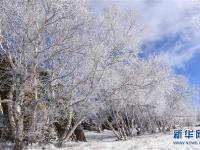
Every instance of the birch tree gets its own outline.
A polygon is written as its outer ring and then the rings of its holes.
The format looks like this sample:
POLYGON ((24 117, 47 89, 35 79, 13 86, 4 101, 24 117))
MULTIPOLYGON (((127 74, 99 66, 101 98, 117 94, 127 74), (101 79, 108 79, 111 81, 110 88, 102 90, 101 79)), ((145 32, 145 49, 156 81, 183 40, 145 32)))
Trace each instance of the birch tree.
POLYGON ((174 111, 175 107, 179 108, 177 113, 182 110, 182 106, 188 103, 187 100, 191 98, 192 94, 184 95, 190 87, 187 82, 179 81, 177 76, 172 73, 170 68, 153 57, 145 59, 139 56, 141 40, 142 40, 142 28, 138 22, 134 10, 122 11, 113 6, 105 9, 103 12, 96 15, 90 13, 87 1, 83 0, 10 0, 1 0, 0 3, 1 32, 0 37, 0 52, 2 59, 0 65, 0 79, 1 113, 7 125, 6 129, 8 138, 5 140, 13 140, 15 143, 15 150, 22 149, 24 141, 48 143, 53 139, 60 148, 64 142, 73 139, 75 132, 81 125, 84 120, 94 116, 99 120, 99 124, 106 124, 113 132, 119 140, 126 139, 130 136, 134 136, 134 128, 138 133, 151 132, 155 132, 156 128, 160 125, 159 121, 164 121, 167 125, 169 118, 175 118, 170 112, 174 111), (163 117, 166 112, 167 117, 163 117))

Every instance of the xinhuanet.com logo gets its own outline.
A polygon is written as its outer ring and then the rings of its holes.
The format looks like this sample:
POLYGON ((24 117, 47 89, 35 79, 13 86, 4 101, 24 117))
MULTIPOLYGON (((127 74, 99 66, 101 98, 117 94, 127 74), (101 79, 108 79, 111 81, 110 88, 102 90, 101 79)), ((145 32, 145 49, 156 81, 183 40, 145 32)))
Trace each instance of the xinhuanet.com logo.
POLYGON ((191 130, 187 129, 189 130, 174 130, 173 133, 173 141, 174 145, 200 145, 200 130, 191 130))

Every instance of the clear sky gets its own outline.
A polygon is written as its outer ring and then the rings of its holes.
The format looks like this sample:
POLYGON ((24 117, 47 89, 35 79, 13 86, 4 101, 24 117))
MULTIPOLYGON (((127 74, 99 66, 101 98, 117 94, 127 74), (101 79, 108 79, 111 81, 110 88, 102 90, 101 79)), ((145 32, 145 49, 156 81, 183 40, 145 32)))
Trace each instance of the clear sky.
MULTIPOLYGON (((115 4, 124 9, 131 7, 135 9, 144 28, 145 32, 143 44, 141 48, 143 51, 143 55, 151 54, 155 53, 159 55, 161 59, 174 68, 174 70, 177 74, 181 74, 187 77, 190 83, 194 84, 200 87, 200 0, 91 0, 92 5, 94 10, 98 11, 109 5, 115 4)), ((199 102, 200 104, 200 98, 198 98, 199 102)))

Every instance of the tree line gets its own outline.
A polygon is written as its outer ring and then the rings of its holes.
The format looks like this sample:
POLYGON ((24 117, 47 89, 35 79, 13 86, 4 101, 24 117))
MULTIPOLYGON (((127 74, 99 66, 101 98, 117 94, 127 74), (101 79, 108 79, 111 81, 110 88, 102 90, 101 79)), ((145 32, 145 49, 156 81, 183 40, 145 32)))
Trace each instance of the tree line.
POLYGON ((1 142, 10 141, 15 142, 15 149, 20 150, 27 144, 39 142, 45 144, 53 143, 62 148, 64 141, 75 140, 86 141, 83 129, 94 130, 100 132, 104 129, 112 130, 118 140, 126 140, 127 138, 146 133, 165 132, 179 125, 193 122, 194 113, 187 110, 193 110, 192 99, 195 93, 194 87, 190 85, 184 77, 173 73, 172 68, 160 61, 159 56, 150 56, 146 58, 140 57, 142 38, 142 27, 137 18, 136 12, 130 9, 126 11, 118 9, 117 7, 109 7, 97 14, 91 12, 89 1, 82 0, 0 0, 0 16, 1 20, 0 37, 0 129, 1 142), (179 116, 190 116, 189 118, 181 122, 176 117, 179 116))

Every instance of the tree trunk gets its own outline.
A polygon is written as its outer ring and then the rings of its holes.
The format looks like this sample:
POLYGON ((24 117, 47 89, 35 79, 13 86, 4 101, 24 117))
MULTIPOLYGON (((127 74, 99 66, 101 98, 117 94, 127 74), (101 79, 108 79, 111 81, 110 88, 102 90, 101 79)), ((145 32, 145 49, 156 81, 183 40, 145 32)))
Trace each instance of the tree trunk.
MULTIPOLYGON (((8 130, 6 134, 6 140, 13 141, 14 141, 15 133, 15 128, 13 116, 12 109, 12 104, 9 103, 11 102, 5 102, 7 103, 1 103, 3 114, 5 122, 6 125, 8 130)), ((0 93, 1 95, 1 99, 2 101, 6 99, 12 100, 10 101, 12 102, 14 100, 8 98, 12 98, 11 95, 12 94, 11 91, 5 91, 0 93)))
POLYGON ((111 123, 107 120, 105 121, 107 122, 109 127, 110 127, 114 134, 117 138, 118 140, 122 140, 122 138, 114 128, 111 123))
POLYGON ((14 102, 13 108, 15 120, 16 127, 15 144, 15 148, 13 149, 18 150, 22 150, 23 148, 23 141, 24 125, 24 116, 22 111, 23 111, 22 107, 24 106, 22 104, 24 100, 24 83, 22 83, 20 82, 20 78, 17 78, 16 87, 16 98, 14 102))
POLYGON ((14 150, 23 150, 24 146, 23 148, 23 144, 21 140, 20 139, 16 139, 15 142, 14 150))
POLYGON ((82 122, 85 118, 83 118, 80 120, 75 124, 74 125, 70 130, 64 139, 69 140, 70 136, 71 137, 75 130, 82 122))
POLYGON ((86 138, 83 130, 81 126, 79 126, 75 129, 74 133, 76 137, 77 142, 78 141, 82 141, 86 142, 86 138))

